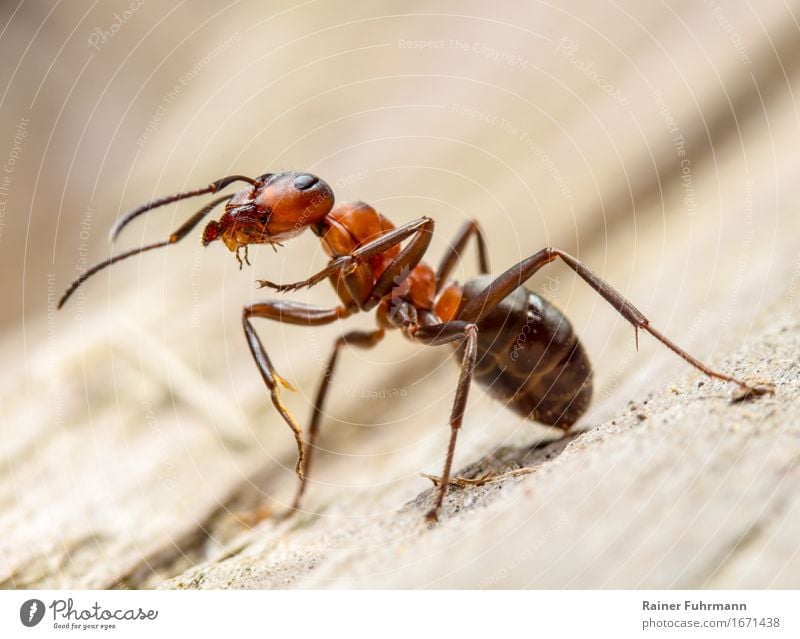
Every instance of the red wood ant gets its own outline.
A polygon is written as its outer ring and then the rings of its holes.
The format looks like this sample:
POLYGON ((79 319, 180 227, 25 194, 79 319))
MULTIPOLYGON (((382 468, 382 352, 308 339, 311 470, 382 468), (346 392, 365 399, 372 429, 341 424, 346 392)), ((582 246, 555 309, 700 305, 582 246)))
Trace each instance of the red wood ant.
POLYGON ((520 415, 567 431, 587 409, 592 393, 592 365, 566 317, 546 300, 523 287, 523 283, 544 266, 560 258, 634 326, 638 343, 638 329, 645 330, 697 369, 711 377, 737 384, 747 398, 773 391, 769 387, 752 385, 707 367, 651 326, 647 318, 620 294, 571 255, 556 249, 544 248, 496 277, 491 278, 485 240, 477 222, 466 222, 458 232, 436 271, 422 261, 432 238, 435 222, 426 216, 397 227, 363 201, 334 205, 334 193, 324 181, 308 173, 280 172, 256 177, 228 176, 199 189, 154 200, 122 216, 111 230, 112 242, 132 220, 155 207, 204 194, 214 194, 239 180, 248 183, 241 191, 211 200, 165 240, 122 253, 87 270, 69 286, 59 303, 59 309, 85 280, 109 265, 132 256, 181 241, 214 207, 227 202, 221 219, 207 223, 201 239, 204 245, 220 239, 239 259, 250 244, 281 244, 309 228, 318 236, 331 259, 328 266, 305 281, 282 285, 259 279, 259 285, 283 292, 309 287, 329 278, 341 302, 337 307, 327 308, 277 299, 245 306, 242 318, 247 343, 276 409, 294 433, 298 452, 296 471, 300 482, 291 508, 298 509, 303 495, 328 390, 343 345, 369 349, 382 340, 387 329, 400 329, 408 339, 427 345, 453 345, 462 361, 450 421, 451 434, 435 500, 426 518, 435 521, 449 484, 455 447, 472 378, 520 415), (337 339, 316 396, 306 443, 299 425, 280 399, 280 387, 293 388, 277 373, 250 320, 256 317, 305 326, 329 324, 358 312, 376 310, 377 328, 371 331, 350 331, 337 339), (448 280, 452 270, 471 237, 477 243, 479 276, 463 284, 448 280))

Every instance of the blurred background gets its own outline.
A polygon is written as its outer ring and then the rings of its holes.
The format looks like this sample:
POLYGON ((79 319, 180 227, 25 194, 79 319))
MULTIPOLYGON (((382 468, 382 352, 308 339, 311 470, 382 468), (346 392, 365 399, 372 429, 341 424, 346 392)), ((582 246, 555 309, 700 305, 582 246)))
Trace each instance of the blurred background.
MULTIPOLYGON (((798 9, 790 3, 731 1, 395 2, 158 2, 130 0, 51 4, 19 1, 1 7, 0 257, 5 296, 0 308, 3 475, 0 522, 0 579, 5 586, 150 586, 212 556, 237 534, 217 527, 221 513, 265 503, 278 509, 292 497, 295 445, 271 407, 241 334, 240 308, 267 295, 254 280, 295 281, 325 264, 325 257, 311 233, 278 250, 254 248, 243 271, 220 243, 202 249, 198 233, 176 246, 129 260, 95 277, 58 313, 57 299, 80 270, 112 254, 106 233, 121 212, 150 198, 204 185, 221 176, 291 169, 313 172, 333 186, 339 201, 364 199, 398 224, 427 214, 437 221, 430 261, 435 263, 460 223, 475 217, 485 230, 495 273, 549 244, 577 255, 640 307, 661 330, 705 360, 731 349, 763 310, 798 281, 796 150, 800 141, 798 9)), ((448 436, 447 423, 457 372, 446 349, 420 349, 394 335, 373 351, 345 350, 329 405, 307 508, 328 518, 389 514, 425 487, 419 471, 438 472, 448 436)), ((592 428, 687 371, 685 364, 644 336, 637 354, 630 327, 566 269, 555 263, 529 284, 568 313, 596 366, 596 401, 581 427, 592 428)), ((258 328, 279 371, 300 388, 286 399, 303 424, 332 342, 343 330, 372 324, 372 317, 357 317, 342 326, 307 329, 260 322, 258 328)), ((549 432, 515 416, 474 388, 456 464, 470 463, 498 447, 534 441, 549 432)), ((195 200, 153 211, 125 229, 116 251, 164 238, 203 203, 195 200)), ((327 284, 292 297, 320 305, 334 301, 327 284)), ((475 274, 473 247, 457 270, 461 279, 475 274)))

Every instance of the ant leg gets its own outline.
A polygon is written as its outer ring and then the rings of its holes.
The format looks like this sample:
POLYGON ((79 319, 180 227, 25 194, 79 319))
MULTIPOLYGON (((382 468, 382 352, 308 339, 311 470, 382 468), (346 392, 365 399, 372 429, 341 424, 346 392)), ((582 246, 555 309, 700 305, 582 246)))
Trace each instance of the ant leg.
POLYGON ((749 397, 767 394, 774 394, 774 390, 768 386, 753 386, 733 377, 714 370, 705 365, 650 325, 649 320, 617 291, 571 255, 559 250, 552 250, 561 259, 619 312, 626 319, 632 324, 637 331, 637 346, 638 344, 638 329, 640 328, 648 332, 663 344, 694 367, 710 377, 737 384, 745 393, 745 397, 749 397))
POLYGON ((378 254, 405 239, 402 235, 392 238, 393 230, 357 249, 350 255, 342 259, 350 260, 350 265, 344 267, 342 274, 343 282, 360 311, 369 311, 379 304, 383 298, 390 294, 391 290, 404 282, 412 270, 420 263, 430 244, 434 226, 434 221, 426 217, 412 223, 411 238, 407 246, 389 263, 376 282, 368 289, 369 284, 365 282, 354 269, 355 266, 372 256, 378 254))
POLYGON ((298 450, 298 458, 295 470, 300 480, 304 481, 305 451, 303 444, 301 429, 291 413, 282 403, 279 394, 281 386, 290 390, 295 390, 290 383, 277 373, 261 341, 251 323, 250 318, 255 317, 274 320, 284 323, 309 326, 316 326, 328 324, 351 314, 345 307, 326 308, 280 300, 273 300, 259 303, 244 307, 242 316, 243 326, 248 345, 261 375, 270 393, 273 404, 294 434, 298 450))
POLYGON ((462 225, 441 261, 436 273, 436 292, 438 293, 446 282, 453 268, 463 252, 470 237, 475 236, 478 250, 479 274, 488 274, 490 270, 485 238, 476 220, 471 220, 462 225))
POLYGON ((91 267, 72 282, 59 301, 57 308, 60 309, 79 286, 90 277, 99 271, 117 262, 144 252, 174 244, 181 240, 211 211, 220 204, 230 199, 233 195, 225 195, 210 202, 194 214, 175 231, 171 234, 167 240, 147 245, 121 253, 91 267))
POLYGON ((332 352, 323 374, 314 403, 312 417, 309 429, 307 448, 305 459, 305 471, 297 490, 290 511, 299 510, 301 500, 306 488, 315 446, 318 437, 320 424, 326 399, 330 385, 333 379, 339 353, 343 346, 350 345, 365 349, 374 347, 381 341, 385 334, 383 328, 368 332, 362 331, 353 331, 339 337, 336 341, 332 352))
POLYGON ((421 218, 424 222, 420 225, 415 234, 408 244, 392 262, 387 266, 374 285, 365 305, 367 311, 372 309, 386 296, 391 292, 392 288, 403 283, 410 273, 421 261, 428 249, 433 235, 434 223, 431 218, 421 218))
POLYGON ((549 248, 540 251, 520 262, 493 280, 481 293, 466 304, 459 314, 459 318, 476 323, 481 321, 500 302, 516 289, 521 286, 536 272, 543 266, 555 260, 556 257, 549 248))
POLYGON ((451 433, 440 483, 438 484, 434 506, 426 515, 428 522, 435 522, 449 485, 454 453, 459 430, 462 424, 470 386, 477 357, 478 329, 475 324, 463 321, 453 321, 431 326, 410 327, 408 333, 413 339, 429 345, 439 345, 462 340, 465 345, 460 374, 450 420, 451 433))
MULTIPOLYGON (((280 292, 291 291, 313 286, 339 272, 344 271, 345 275, 360 263, 397 245, 414 235, 416 237, 404 248, 398 256, 387 268, 379 279, 374 288, 370 300, 384 288, 387 293, 395 283, 395 279, 402 274, 403 268, 413 269, 421 260, 430 242, 434 227, 434 221, 426 216, 418 219, 391 230, 368 242, 355 250, 351 254, 335 258, 321 271, 304 281, 281 285, 265 280, 256 280, 261 287, 268 287, 280 292)), ((380 300, 379 296, 369 308, 373 307, 380 300)))
MULTIPOLYGON (((400 236, 387 239, 394 231, 385 234, 357 249, 349 255, 339 259, 349 261, 340 272, 340 277, 353 300, 353 304, 361 311, 369 311, 379 304, 384 297, 390 294, 391 290, 404 282, 412 270, 420 263, 430 244, 434 222, 427 218, 421 218, 422 224, 410 233, 411 238, 408 244, 386 267, 374 284, 371 268, 366 280, 356 267, 370 257, 382 252, 406 238, 400 236)), ((416 227, 417 223, 411 223, 416 227)))
POLYGON ((479 295, 468 303, 460 314, 460 318, 477 323, 500 301, 521 285, 543 266, 559 257, 598 293, 621 315, 634 326, 638 343, 638 329, 645 330, 687 362, 710 377, 737 384, 745 393, 744 398, 775 392, 769 386, 753 386, 743 381, 710 368, 692 356, 650 325, 649 320, 634 306, 610 285, 572 256, 557 249, 545 248, 508 270, 497 278, 479 295))

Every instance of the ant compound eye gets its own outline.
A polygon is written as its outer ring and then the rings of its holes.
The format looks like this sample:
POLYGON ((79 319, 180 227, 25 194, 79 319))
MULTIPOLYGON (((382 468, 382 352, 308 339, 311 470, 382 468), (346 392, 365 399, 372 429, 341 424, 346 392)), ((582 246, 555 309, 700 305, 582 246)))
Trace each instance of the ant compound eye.
POLYGON ((315 176, 307 174, 302 174, 294 179, 294 187, 300 190, 306 190, 310 188, 319 182, 319 178, 315 176))

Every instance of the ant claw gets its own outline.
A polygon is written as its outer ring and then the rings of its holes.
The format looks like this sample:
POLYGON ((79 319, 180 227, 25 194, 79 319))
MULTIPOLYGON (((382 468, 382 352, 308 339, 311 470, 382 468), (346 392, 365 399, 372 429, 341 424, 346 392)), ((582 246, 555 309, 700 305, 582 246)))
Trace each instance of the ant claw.
POLYGON ((276 517, 272 509, 262 505, 250 511, 234 512, 233 516, 236 521, 244 527, 251 529, 255 527, 262 522, 268 519, 272 519, 276 517))
POLYGON ((303 288, 309 288, 315 285, 325 278, 312 278, 309 280, 287 284, 279 284, 266 280, 256 280, 256 282, 260 288, 270 288, 278 292, 288 292, 297 291, 303 288))
POLYGON ((269 281, 263 280, 256 280, 260 288, 270 288, 278 292, 290 292, 295 291, 300 289, 297 283, 291 284, 277 284, 269 281))
POLYGON ((429 527, 432 527, 439 522, 438 518, 437 509, 431 509, 425 516, 425 520, 429 527))
POLYGON ((279 284, 266 280, 256 280, 256 282, 260 288, 270 288, 278 292, 289 292, 298 290, 307 283, 306 282, 287 284, 279 284))
POLYGON ((738 403, 752 399, 764 395, 775 395, 775 385, 769 382, 762 382, 753 385, 747 384, 742 384, 739 389, 731 398, 731 403, 738 403))
POLYGON ((277 523, 283 522, 295 516, 299 511, 295 506, 288 508, 277 514, 276 514, 271 518, 277 523))

